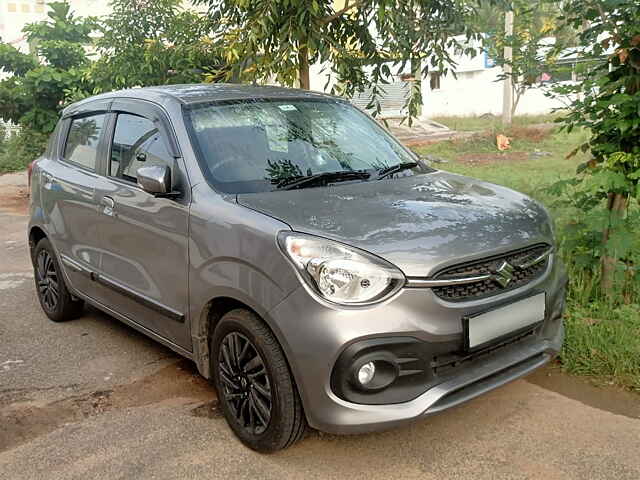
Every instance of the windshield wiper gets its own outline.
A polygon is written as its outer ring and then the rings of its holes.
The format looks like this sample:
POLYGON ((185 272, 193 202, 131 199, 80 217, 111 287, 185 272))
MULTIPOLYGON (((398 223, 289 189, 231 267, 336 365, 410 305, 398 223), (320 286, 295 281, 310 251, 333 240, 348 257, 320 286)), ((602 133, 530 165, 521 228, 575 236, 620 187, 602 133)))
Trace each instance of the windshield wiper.
POLYGON ((295 176, 286 178, 278 182, 276 186, 277 189, 290 190, 313 185, 324 185, 335 182, 363 179, 367 179, 370 177, 370 173, 363 171, 338 171, 336 172, 326 172, 305 176, 295 176))
POLYGON ((385 177, 401 172, 401 171, 417 167, 419 164, 414 161, 409 162, 405 162, 401 163, 388 167, 378 170, 378 174, 377 179, 379 180, 385 177))

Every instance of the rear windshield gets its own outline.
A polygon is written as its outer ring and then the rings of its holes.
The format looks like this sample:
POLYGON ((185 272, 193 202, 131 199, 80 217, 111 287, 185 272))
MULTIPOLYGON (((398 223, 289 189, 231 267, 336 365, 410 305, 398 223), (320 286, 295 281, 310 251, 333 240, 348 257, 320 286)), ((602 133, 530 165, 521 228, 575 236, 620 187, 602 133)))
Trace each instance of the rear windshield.
MULTIPOLYGON (((263 101, 196 105, 185 110, 186 121, 192 133, 192 139, 205 173, 218 189, 228 193, 250 193, 274 190, 285 179, 315 175, 327 172, 364 171, 375 172, 401 163, 414 162, 415 158, 377 123, 346 102, 319 100, 263 101)), ((401 175, 413 175, 416 170, 408 170, 401 175)))

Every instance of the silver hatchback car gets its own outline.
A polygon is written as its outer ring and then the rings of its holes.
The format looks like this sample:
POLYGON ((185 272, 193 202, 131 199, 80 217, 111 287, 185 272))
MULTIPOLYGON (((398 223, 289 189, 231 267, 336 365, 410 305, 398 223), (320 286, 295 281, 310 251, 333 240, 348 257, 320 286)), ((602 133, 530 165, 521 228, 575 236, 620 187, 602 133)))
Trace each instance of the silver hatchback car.
POLYGON ((442 411, 528 373, 549 361, 561 349, 564 333, 562 321, 567 276, 554 250, 553 230, 548 214, 536 201, 506 188, 434 169, 403 146, 373 120, 340 98, 300 90, 215 84, 171 86, 120 91, 86 99, 65 109, 44 155, 35 164, 32 176, 29 239, 40 304, 51 320, 62 321, 78 316, 86 301, 194 361, 200 373, 214 382, 223 414, 239 439, 254 450, 273 451, 289 446, 302 436, 307 426, 333 433, 357 433, 389 428, 442 411))

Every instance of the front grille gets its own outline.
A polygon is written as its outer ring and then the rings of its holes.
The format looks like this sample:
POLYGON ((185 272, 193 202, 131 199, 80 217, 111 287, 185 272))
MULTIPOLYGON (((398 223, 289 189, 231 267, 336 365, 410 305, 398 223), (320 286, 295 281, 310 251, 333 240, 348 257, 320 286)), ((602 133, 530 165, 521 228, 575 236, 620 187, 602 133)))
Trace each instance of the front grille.
MULTIPOLYGON (((481 281, 470 283, 437 287, 432 289, 437 296, 448 301, 463 301, 487 297, 518 288, 540 277, 546 270, 549 260, 548 256, 544 261, 523 269, 514 268, 512 281, 507 287, 503 287, 493 279, 486 279, 481 281)), ((548 244, 538 244, 537 245, 475 262, 450 267, 435 274, 434 279, 443 280, 494 273, 504 261, 514 266, 540 256, 544 252, 550 248, 548 244)))

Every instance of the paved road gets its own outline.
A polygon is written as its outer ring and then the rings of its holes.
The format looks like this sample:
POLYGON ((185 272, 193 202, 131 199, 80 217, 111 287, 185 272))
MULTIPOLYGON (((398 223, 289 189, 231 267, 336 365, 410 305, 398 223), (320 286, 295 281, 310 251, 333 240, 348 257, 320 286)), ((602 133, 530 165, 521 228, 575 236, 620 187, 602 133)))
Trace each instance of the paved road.
POLYGON ((390 432, 362 436, 340 437, 310 432, 300 444, 278 455, 262 456, 243 448, 233 437, 215 407, 215 391, 198 376, 189 363, 108 316, 89 309, 80 320, 62 324, 49 323, 37 305, 25 239, 24 201, 7 201, 7 192, 19 199, 23 177, 0 177, 0 479, 44 479, 285 478, 376 478, 553 479, 640 479, 640 396, 592 388, 552 370, 526 380, 520 380, 451 411, 390 432), (567 395, 543 388, 540 384, 562 391, 567 395))

